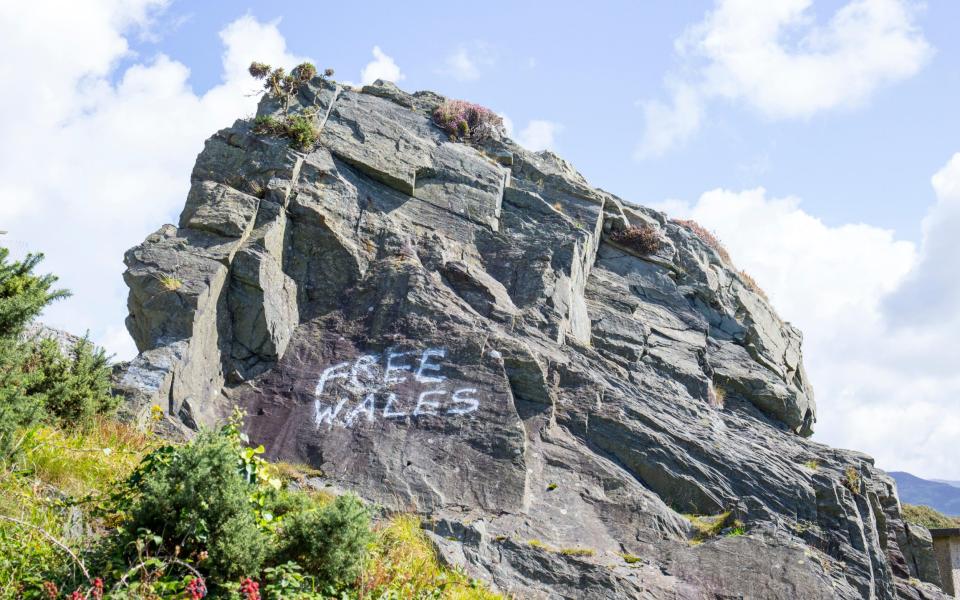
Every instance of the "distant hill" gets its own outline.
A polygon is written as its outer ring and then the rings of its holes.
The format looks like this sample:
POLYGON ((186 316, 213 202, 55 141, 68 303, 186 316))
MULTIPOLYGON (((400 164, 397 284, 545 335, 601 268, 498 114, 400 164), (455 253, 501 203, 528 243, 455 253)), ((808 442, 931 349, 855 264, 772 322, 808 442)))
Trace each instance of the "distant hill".
POLYGON ((901 501, 905 503, 929 506, 945 514, 953 516, 960 516, 960 489, 955 482, 948 483, 923 479, 906 472, 890 472, 889 474, 896 480, 901 501))

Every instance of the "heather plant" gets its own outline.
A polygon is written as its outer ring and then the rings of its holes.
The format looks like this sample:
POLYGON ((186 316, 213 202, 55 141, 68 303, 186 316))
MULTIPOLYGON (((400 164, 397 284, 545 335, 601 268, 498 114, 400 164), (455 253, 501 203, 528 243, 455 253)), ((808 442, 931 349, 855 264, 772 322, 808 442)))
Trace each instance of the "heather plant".
POLYGON ((503 119, 492 111, 479 105, 460 100, 447 100, 435 109, 433 116, 434 123, 449 134, 451 138, 461 141, 468 141, 481 142, 492 137, 503 128, 503 119))
MULTIPOLYGON (((695 221, 691 220, 674 220, 675 223, 684 227, 693 233, 717 253, 723 263, 733 269, 733 262, 727 250, 717 237, 711 232, 695 221)), ((751 276, 745 271, 741 270, 736 270, 737 274, 744 285, 765 300, 769 301, 767 294, 751 276)))
POLYGON ((728 265, 732 265, 732 260, 727 250, 717 237, 711 232, 695 221, 691 220, 675 220, 674 222, 682 226, 691 231, 718 254, 722 262, 728 265))
POLYGON ((745 270, 739 270, 737 273, 744 285, 765 300, 769 302, 769 298, 766 293, 753 278, 745 270))
POLYGON ((661 248, 661 240, 659 235, 653 227, 646 224, 638 226, 630 226, 625 229, 611 233, 610 240, 625 247, 633 250, 642 255, 647 255, 654 254, 661 248))

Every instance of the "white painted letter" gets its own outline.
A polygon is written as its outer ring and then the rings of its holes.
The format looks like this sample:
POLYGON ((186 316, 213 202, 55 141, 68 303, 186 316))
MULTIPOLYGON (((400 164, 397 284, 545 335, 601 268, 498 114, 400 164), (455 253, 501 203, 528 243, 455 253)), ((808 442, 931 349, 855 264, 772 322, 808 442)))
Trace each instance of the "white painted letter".
POLYGON ((400 411, 394 411, 393 409, 396 399, 396 395, 390 392, 387 396, 387 401, 383 411, 383 418, 397 418, 409 416, 409 413, 400 411))
POLYGON ((474 397, 467 397, 468 394, 475 394, 477 390, 473 388, 464 388, 455 391, 452 396, 453 402, 459 403, 465 405, 460 407, 449 407, 446 414, 451 415, 460 415, 470 413, 476 411, 479 405, 479 400, 474 397))
POLYGON ((440 366, 428 363, 431 357, 435 357, 444 358, 447 351, 443 348, 426 349, 423 353, 419 367, 415 377, 418 382, 423 383, 438 383, 447 379, 443 376, 435 376, 437 377, 424 376, 424 371, 439 371, 440 366))
POLYGON ((346 362, 343 362, 325 369, 322 373, 315 390, 315 397, 319 399, 323 393, 327 382, 332 379, 345 379, 348 373, 336 373, 335 371, 350 365, 346 362))
POLYGON ((350 372, 350 384, 353 389, 358 392, 366 389, 366 385, 358 379, 358 375, 362 372, 366 374, 372 380, 376 374, 375 366, 377 361, 376 355, 363 355, 356 360, 350 372))
POLYGON ((318 397, 314 402, 315 408, 315 423, 318 428, 325 422, 332 426, 339 413, 347 401, 347 398, 343 398, 337 403, 335 407, 327 406, 321 410, 321 403, 318 397))
POLYGON ((365 413, 368 422, 373 422, 375 418, 375 393, 371 392, 366 395, 363 402, 353 409, 348 415, 345 420, 345 424, 347 427, 351 427, 361 413, 365 413))
POLYGON ((391 377, 390 374, 393 371, 403 371, 401 370, 411 371, 412 367, 409 365, 395 365, 393 361, 398 358, 415 353, 410 351, 400 352, 393 352, 387 351, 387 360, 384 375, 384 384, 388 385, 396 383, 401 383, 407 379, 404 375, 391 377))
POLYGON ((441 390, 424 391, 419 395, 415 409, 413 413, 414 416, 427 415, 437 415, 435 409, 439 407, 439 403, 437 402, 426 400, 426 397, 432 395, 442 395, 447 392, 441 390))

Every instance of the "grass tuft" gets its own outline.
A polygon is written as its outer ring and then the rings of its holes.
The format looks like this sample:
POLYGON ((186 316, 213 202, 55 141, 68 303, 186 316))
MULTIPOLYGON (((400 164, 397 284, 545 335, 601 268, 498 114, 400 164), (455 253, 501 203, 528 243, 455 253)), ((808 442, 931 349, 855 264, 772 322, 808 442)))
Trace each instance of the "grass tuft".
POLYGON ((861 478, 859 471, 854 466, 848 466, 844 473, 843 484, 849 491, 855 495, 860 494, 861 478))
POLYGON ((687 514, 681 515, 690 522, 694 529, 694 536, 691 542, 696 544, 717 536, 726 528, 731 526, 735 527, 743 525, 738 521, 732 520, 732 511, 726 511, 717 515, 703 515, 687 514))
POLYGON ((310 151, 316 143, 319 136, 319 132, 314 124, 314 113, 307 113, 279 118, 271 116, 259 116, 254 121, 253 132, 258 135, 270 135, 289 139, 296 148, 305 152, 310 151))
POLYGON ((557 553, 568 556, 586 557, 595 556, 597 551, 589 548, 575 547, 569 548, 561 548, 557 553))
POLYGON ((182 281, 172 276, 168 275, 161 275, 157 277, 157 279, 162 287, 167 291, 174 292, 178 290, 182 287, 183 283, 182 281))

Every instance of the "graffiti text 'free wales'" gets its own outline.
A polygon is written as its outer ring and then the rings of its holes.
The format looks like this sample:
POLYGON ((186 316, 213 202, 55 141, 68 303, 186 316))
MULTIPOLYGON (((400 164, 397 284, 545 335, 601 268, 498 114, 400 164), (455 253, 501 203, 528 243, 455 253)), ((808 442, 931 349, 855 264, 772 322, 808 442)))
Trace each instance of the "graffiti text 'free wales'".
POLYGON ((321 373, 315 388, 314 417, 316 426, 335 426, 352 427, 363 422, 371 423, 381 419, 404 419, 408 417, 432 416, 451 417, 468 414, 477 410, 480 400, 474 387, 453 388, 440 372, 441 361, 446 357, 446 348, 428 348, 422 351, 402 351, 388 350, 380 354, 364 354, 352 361, 341 362, 325 368, 321 373), (392 391, 402 385, 404 392, 392 391))

